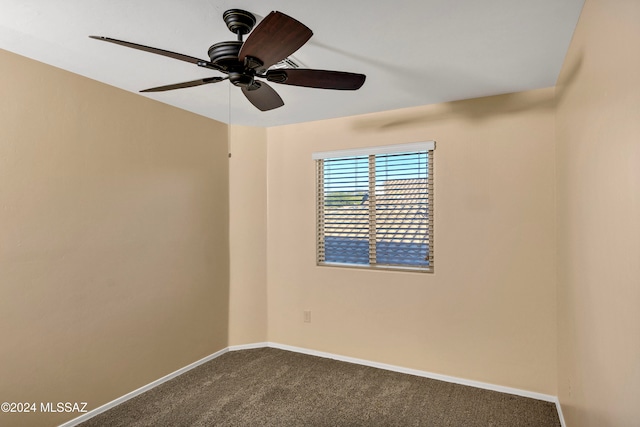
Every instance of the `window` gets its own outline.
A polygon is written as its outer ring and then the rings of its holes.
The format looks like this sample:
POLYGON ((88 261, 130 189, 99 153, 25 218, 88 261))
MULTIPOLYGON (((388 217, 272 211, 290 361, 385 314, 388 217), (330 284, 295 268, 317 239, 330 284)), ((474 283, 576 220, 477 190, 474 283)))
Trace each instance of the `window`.
POLYGON ((433 154, 436 142, 426 142, 361 149, 314 153, 313 158, 316 162, 317 178, 317 265, 356 266, 374 268, 395 268, 434 272, 433 219, 433 154))

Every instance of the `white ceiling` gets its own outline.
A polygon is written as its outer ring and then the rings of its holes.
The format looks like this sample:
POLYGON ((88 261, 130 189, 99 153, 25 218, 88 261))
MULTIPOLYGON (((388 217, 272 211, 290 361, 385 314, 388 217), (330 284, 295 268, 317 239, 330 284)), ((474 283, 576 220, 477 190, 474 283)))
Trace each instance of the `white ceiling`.
POLYGON ((184 62, 91 39, 88 35, 101 35, 156 47, 206 59, 209 46, 215 42, 236 39, 222 20, 222 13, 229 8, 247 9, 261 19, 274 9, 298 19, 314 31, 313 39, 292 55, 306 67, 362 73, 368 75, 364 86, 359 91, 332 91, 271 84, 283 98, 286 106, 267 112, 259 112, 245 99, 239 89, 226 82, 179 90, 141 95, 227 123, 260 126, 272 126, 549 87, 555 84, 584 0, 415 0, 375 1, 326 0, 313 2, 290 0, 55 0, 0 0, 0 48, 133 92, 151 87, 187 81, 220 74, 184 62))

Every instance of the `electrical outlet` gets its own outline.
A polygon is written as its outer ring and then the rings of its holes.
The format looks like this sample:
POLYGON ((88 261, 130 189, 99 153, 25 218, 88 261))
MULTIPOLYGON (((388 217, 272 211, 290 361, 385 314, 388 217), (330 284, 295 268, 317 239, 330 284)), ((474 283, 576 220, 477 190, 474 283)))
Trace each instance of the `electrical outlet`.
POLYGON ((311 311, 309 310, 304 310, 303 313, 303 318, 305 323, 311 323, 311 311))

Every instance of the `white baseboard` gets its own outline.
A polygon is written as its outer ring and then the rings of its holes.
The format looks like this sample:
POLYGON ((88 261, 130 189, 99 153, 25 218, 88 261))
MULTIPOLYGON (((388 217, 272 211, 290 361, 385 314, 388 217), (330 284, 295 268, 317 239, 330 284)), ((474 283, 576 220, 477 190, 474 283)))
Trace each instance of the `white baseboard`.
POLYGON ((556 407, 559 418, 560 419, 561 427, 566 427, 566 425, 562 410, 560 402, 558 397, 556 397, 555 400, 556 407))
POLYGON ((228 349, 230 351, 235 351, 260 348, 271 347, 270 343, 266 342, 258 342, 260 343, 255 343, 240 345, 229 346, 228 349))
POLYGON ((228 352, 229 348, 227 347, 175 371, 163 377, 109 402, 99 407, 58 426, 61 427, 72 427, 84 422, 93 417, 114 407, 155 387, 180 375, 181 375, 194 368, 218 357, 228 352))
POLYGON ((445 375, 393 365, 381 363, 314 350, 275 343, 269 342, 266 346, 320 357, 322 357, 371 367, 408 374, 473 387, 495 391, 554 403, 557 401, 557 397, 552 395, 545 394, 509 387, 471 380, 445 375))
POLYGON ((147 391, 200 365, 216 358, 230 351, 236 351, 268 347, 346 362, 422 377, 468 386, 550 402, 555 403, 562 427, 566 427, 560 403, 557 396, 549 395, 525 390, 466 379, 382 363, 299 347, 271 342, 261 342, 248 344, 230 346, 180 369, 101 406, 91 411, 60 425, 59 427, 73 427, 134 397, 147 391))

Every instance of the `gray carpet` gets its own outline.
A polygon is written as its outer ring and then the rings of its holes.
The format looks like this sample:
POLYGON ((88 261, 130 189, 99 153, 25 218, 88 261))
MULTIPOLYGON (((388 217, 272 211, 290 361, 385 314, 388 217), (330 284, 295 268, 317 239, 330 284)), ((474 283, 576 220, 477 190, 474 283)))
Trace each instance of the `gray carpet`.
POLYGON ((381 426, 405 426, 561 427, 555 406, 551 403, 342 362, 275 349, 264 348, 227 353, 85 422, 81 426, 381 426))

